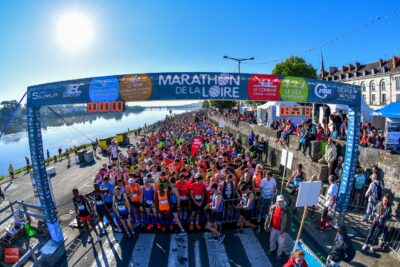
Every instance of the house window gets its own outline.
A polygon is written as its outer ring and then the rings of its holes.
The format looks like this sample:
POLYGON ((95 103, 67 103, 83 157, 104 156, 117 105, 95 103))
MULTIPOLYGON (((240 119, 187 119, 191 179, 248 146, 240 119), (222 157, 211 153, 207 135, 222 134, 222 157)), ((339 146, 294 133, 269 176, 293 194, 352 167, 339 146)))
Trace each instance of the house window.
POLYGON ((396 94, 396 102, 400 102, 400 94, 396 94))
POLYGON ((366 100, 366 95, 364 94, 362 95, 364 100, 366 100))
POLYGON ((386 94, 382 94, 381 97, 381 102, 382 104, 386 104, 386 94))
POLYGON ((366 92, 366 84, 364 82, 361 84, 362 90, 362 92, 366 92))
POLYGON ((375 91, 375 82, 373 81, 371 81, 370 86, 370 91, 375 91))
POLYGON ((371 97, 371 102, 374 106, 376 99, 376 98, 375 94, 372 94, 371 97))
POLYGON ((383 79, 380 83, 380 87, 381 91, 386 91, 386 85, 384 80, 383 79))
POLYGON ((395 85, 396 89, 396 90, 400 90, 400 79, 396 79, 395 85))

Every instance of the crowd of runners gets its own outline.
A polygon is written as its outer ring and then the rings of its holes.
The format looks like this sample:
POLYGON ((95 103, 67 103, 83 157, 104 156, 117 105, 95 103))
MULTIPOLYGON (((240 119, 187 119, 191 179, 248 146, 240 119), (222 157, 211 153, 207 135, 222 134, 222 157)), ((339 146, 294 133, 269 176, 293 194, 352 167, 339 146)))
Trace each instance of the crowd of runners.
MULTIPOLYGON (((253 227, 260 233, 261 223, 277 194, 276 181, 263 165, 257 164, 235 136, 221 132, 215 125, 206 122, 206 113, 187 113, 181 116, 168 117, 151 134, 139 138, 135 144, 129 146, 126 152, 121 152, 114 140, 109 148, 110 164, 104 164, 95 177, 93 192, 83 195, 75 188, 73 192, 74 196, 73 200, 79 223, 92 228, 99 234, 94 226, 94 213, 99 219, 101 225, 105 220, 117 231, 123 230, 129 237, 135 235, 135 230, 139 225, 149 231, 156 227, 160 232, 173 231, 177 225, 180 235, 185 235, 187 231, 197 231, 205 228, 212 233, 212 239, 222 242, 224 238, 218 221, 237 221, 238 235, 242 233, 243 227, 253 227), (191 145, 194 138, 201 139, 201 144, 197 151, 193 151, 191 145), (254 218, 258 225, 251 223, 254 218), (118 225, 123 225, 121 230, 118 225)), ((102 231, 106 229, 103 224, 102 231)))
MULTIPOLYGON (((207 121, 207 113, 196 112, 175 116, 169 116, 146 135, 140 136, 125 150, 120 149, 114 140, 109 147, 109 164, 104 164, 98 171, 94 179, 94 190, 86 194, 80 194, 77 188, 73 190, 73 201, 79 225, 83 224, 90 234, 91 229, 96 233, 99 243, 109 224, 116 232, 123 232, 129 237, 135 236, 139 231, 144 232, 148 231, 171 232, 179 231, 179 235, 185 235, 189 232, 205 229, 211 233, 207 240, 222 243, 225 237, 220 222, 230 222, 238 228, 234 236, 242 236, 244 227, 253 228, 258 235, 262 228, 270 233, 268 255, 276 251, 277 259, 282 259, 285 240, 290 230, 292 219, 292 210, 283 195, 277 195, 277 184, 271 172, 261 163, 259 158, 243 147, 239 135, 224 133, 215 125, 207 121)), ((305 179, 300 163, 292 178, 287 184, 295 193, 299 182, 305 179)), ((299 252, 296 256, 296 262, 302 262, 303 254, 299 252)), ((89 243, 93 239, 89 234, 89 243)))

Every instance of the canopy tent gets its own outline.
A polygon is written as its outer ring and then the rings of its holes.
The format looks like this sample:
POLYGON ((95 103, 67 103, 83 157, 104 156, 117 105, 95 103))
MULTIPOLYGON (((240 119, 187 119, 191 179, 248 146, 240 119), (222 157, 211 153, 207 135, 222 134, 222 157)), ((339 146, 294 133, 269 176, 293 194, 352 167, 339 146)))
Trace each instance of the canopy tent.
POLYGON ((391 118, 395 118, 400 119, 400 103, 398 102, 393 102, 380 109, 371 112, 373 116, 378 116, 391 118))
POLYGON ((282 105, 283 106, 298 106, 299 104, 295 102, 285 101, 270 101, 262 105, 258 106, 257 107, 257 124, 260 125, 264 125, 266 124, 268 126, 272 124, 272 122, 277 120, 278 118, 289 119, 295 124, 297 124, 303 120, 307 118, 307 117, 302 116, 298 117, 292 116, 283 117, 281 116, 277 116, 277 108, 282 105))
MULTIPOLYGON (((373 109, 368 106, 368 105, 362 97, 361 102, 361 121, 364 122, 372 122, 372 116, 371 112, 373 112, 373 109)), ((326 104, 330 107, 331 113, 342 111, 344 115, 348 113, 348 106, 343 104, 326 104)), ((323 115, 323 111, 321 106, 320 108, 319 117, 319 123, 323 124, 322 123, 323 115)))

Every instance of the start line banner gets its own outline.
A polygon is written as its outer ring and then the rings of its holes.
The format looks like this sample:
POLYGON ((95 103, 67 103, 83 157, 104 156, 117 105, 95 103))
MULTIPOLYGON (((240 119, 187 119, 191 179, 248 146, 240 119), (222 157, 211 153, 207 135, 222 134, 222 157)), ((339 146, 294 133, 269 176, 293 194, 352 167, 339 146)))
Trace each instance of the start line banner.
POLYGON ((304 78, 263 74, 212 73, 205 72, 203 73, 157 73, 120 75, 88 78, 50 83, 28 87, 28 106, 33 107, 61 104, 78 104, 91 102, 136 101, 165 100, 248 100, 308 102, 356 105, 360 105, 361 96, 359 87, 354 85, 304 78))

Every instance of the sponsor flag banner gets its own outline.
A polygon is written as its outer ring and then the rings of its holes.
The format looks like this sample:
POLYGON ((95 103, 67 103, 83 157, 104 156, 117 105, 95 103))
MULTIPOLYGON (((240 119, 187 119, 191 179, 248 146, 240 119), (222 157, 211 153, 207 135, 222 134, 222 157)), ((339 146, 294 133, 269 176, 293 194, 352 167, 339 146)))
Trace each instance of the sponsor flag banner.
POLYGON ((202 146, 203 142, 203 138, 199 137, 195 137, 192 141, 191 148, 191 154, 192 156, 196 155, 201 146, 202 146))

